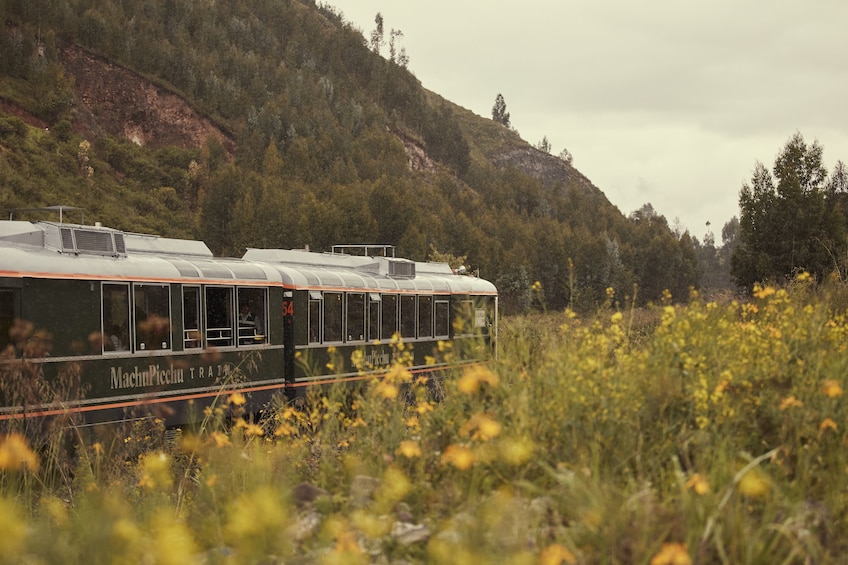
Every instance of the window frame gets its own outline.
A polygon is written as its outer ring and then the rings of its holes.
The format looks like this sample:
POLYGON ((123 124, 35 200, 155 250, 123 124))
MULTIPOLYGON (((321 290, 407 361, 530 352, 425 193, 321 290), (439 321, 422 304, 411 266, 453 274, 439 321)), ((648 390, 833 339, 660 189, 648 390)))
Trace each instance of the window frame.
POLYGON ((206 347, 230 347, 234 346, 235 331, 234 333, 235 318, 234 305, 235 287, 230 285, 204 285, 203 302, 204 322, 202 334, 206 347), (218 322, 217 306, 224 306, 224 323, 211 327, 210 324, 218 322), (210 294, 219 292, 225 293, 220 297, 214 297, 217 303, 214 312, 210 305, 210 294), (214 331, 217 335, 212 335, 214 331))
POLYGON ((135 352, 148 351, 169 351, 173 349, 172 336, 173 319, 171 305, 171 287, 166 283, 132 282, 132 298, 131 311, 133 332, 132 341, 135 352), (167 325, 164 332, 156 332, 156 340, 152 341, 153 335, 147 336, 151 340, 148 347, 148 341, 140 341, 145 337, 140 330, 140 325, 154 315, 167 320, 167 325), (151 308, 165 305, 166 312, 152 312, 151 308), (164 304, 162 296, 150 296, 157 290, 164 290, 164 304), (144 313, 144 320, 139 320, 139 313, 144 313), (143 297, 143 304, 139 304, 139 297, 143 297), (157 300, 151 307, 151 298, 157 300), (167 341, 159 341, 164 337, 167 341))
POLYGON ((135 341, 133 320, 131 314, 131 282, 113 282, 101 282, 101 311, 102 353, 108 355, 132 353, 135 341), (115 309, 116 302, 112 299, 108 314, 106 305, 107 295, 106 288, 110 287, 109 297, 114 291, 122 290, 124 296, 123 300, 124 312, 119 308, 115 309), (117 314, 123 314, 123 321, 114 321, 117 314), (113 329, 119 330, 113 333, 113 329))
POLYGON ((202 349, 204 342, 204 333, 203 329, 205 325, 203 318, 203 294, 201 285, 183 285, 181 289, 182 291, 182 300, 181 305, 182 309, 183 331, 183 349, 187 350, 202 349), (188 296, 187 291, 191 291, 195 294, 193 307, 196 311, 196 316, 191 316, 186 307, 188 303, 188 296), (195 327, 189 327, 188 320, 193 317, 196 318, 195 327))

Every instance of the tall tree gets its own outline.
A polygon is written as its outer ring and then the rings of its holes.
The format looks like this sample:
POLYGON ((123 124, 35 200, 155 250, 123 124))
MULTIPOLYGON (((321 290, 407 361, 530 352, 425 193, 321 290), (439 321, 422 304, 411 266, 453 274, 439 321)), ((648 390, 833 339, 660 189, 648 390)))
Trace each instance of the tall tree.
POLYGON ((373 52, 379 54, 382 46, 384 43, 384 22, 382 14, 378 12, 375 17, 375 29, 371 32, 370 41, 371 48, 373 52))
POLYGON ((503 95, 498 92, 492 111, 492 119, 497 122, 507 127, 510 127, 510 114, 506 110, 506 104, 503 95))
POLYGON ((755 282, 786 277, 803 270, 820 277, 838 266, 833 259, 844 256, 846 245, 843 225, 845 220, 831 203, 835 195, 827 181, 827 172, 822 163, 822 147, 816 142, 808 146, 800 133, 796 133, 788 141, 777 157, 771 174, 761 163, 757 163, 750 185, 745 183, 740 192, 739 244, 732 256, 731 274, 739 286, 749 287, 755 282))

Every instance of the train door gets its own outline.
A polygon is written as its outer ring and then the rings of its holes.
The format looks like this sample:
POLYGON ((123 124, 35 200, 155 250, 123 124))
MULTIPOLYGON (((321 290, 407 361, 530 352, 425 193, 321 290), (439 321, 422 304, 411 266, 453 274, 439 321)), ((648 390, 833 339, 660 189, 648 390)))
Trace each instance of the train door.
POLYGON ((380 339, 381 317, 381 295, 378 293, 368 293, 368 317, 367 340, 373 343, 375 341, 380 339))
POLYGON ((14 342, 11 334, 16 320, 20 318, 20 291, 17 289, 5 288, 0 288, 0 355, 4 355, 10 346, 14 352, 14 342))

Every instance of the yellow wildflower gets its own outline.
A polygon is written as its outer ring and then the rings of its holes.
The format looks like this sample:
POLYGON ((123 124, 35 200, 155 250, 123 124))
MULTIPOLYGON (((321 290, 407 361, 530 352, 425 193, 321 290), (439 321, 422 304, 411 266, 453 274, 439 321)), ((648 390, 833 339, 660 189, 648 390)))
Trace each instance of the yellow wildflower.
POLYGON ((762 287, 758 285, 755 285, 753 295, 759 299, 763 299, 775 294, 776 292, 775 288, 770 286, 762 287))
POLYGON ((577 563, 576 557, 565 547, 559 544, 552 544, 545 548, 541 553, 539 557, 539 561, 540 565, 560 565, 563 563, 570 565, 577 563))
POLYGON ((236 406, 241 406, 246 403, 246 399, 243 394, 238 392, 235 392, 228 397, 227 402, 236 406))
POLYGON ((459 434, 464 437, 471 435, 472 439, 479 441, 487 441, 499 435, 502 428, 501 424, 487 415, 478 413, 471 417, 459 430, 459 434))
POLYGON ((460 392, 470 395, 476 393, 480 388, 482 383, 485 383, 492 387, 497 387, 499 382, 498 377, 488 369, 481 365, 476 365, 464 371, 456 386, 460 392))
POLYGON ((441 457, 441 462, 445 464, 451 464, 459 470, 467 470, 474 464, 474 454, 469 448, 457 445, 451 445, 446 448, 441 457))
POLYGON ((375 498, 379 505, 386 507, 394 507, 396 503, 404 498, 412 489, 412 485, 402 470, 395 467, 389 467, 384 474, 375 493, 375 498))
POLYGON ((650 565, 691 565, 692 561, 685 543, 663 543, 660 550, 650 561, 650 565))
POLYGON ((692 490, 699 495, 703 495, 709 492, 709 485, 705 478, 696 472, 690 479, 686 482, 685 487, 692 490))
POLYGON ((275 436, 289 436, 293 435, 296 431, 295 427, 287 423, 283 422, 276 429, 274 433, 275 436))
POLYGON ((838 427, 836 423, 829 417, 824 420, 820 423, 819 429, 823 431, 828 429, 832 429, 836 431, 838 427))
POLYGON ((385 376, 385 380, 392 382, 406 383, 411 382, 412 376, 407 367, 400 363, 394 363, 389 369, 385 376))
POLYGON ((215 431, 210 434, 212 441, 217 448, 225 447, 231 445, 230 439, 227 435, 219 431, 215 431))
POLYGON ((531 459, 535 446, 531 440, 524 438, 511 438, 503 440, 500 444, 500 458, 508 464, 516 466, 524 464, 531 459))
POLYGON ((166 488, 171 486, 173 479, 170 470, 170 462, 167 454, 160 451, 150 453, 142 456, 140 461, 141 471, 141 476, 138 482, 138 486, 152 489, 159 487, 166 488))
POLYGON ((410 459, 421 456, 422 452, 420 447, 419 442, 412 440, 406 440, 402 441, 396 452, 397 453, 405 457, 410 459))
POLYGON ((31 470, 35 470, 39 467, 38 457, 30 448, 25 438, 21 435, 16 433, 12 433, 0 439, 0 470, 21 470, 24 468, 31 470))
POLYGON ((757 469, 753 469, 745 473, 745 474, 740 480, 738 486, 740 492, 744 495, 751 498, 760 498, 765 496, 770 490, 770 484, 767 478, 762 472, 757 469))
POLYGON ((333 552, 335 554, 354 556, 361 556, 365 554, 359 546, 355 536, 353 532, 347 531, 341 534, 337 539, 333 552))
POLYGON ((793 394, 783 400, 780 405, 780 410, 783 411, 789 408, 795 407, 799 407, 803 406, 803 402, 799 401, 793 394))
POLYGON ((264 436, 264 430, 258 425, 253 423, 249 423, 242 419, 239 419, 236 423, 236 427, 244 429, 245 435, 250 436, 264 436))
POLYGON ((414 409, 419 415, 425 414, 434 410, 434 403, 425 401, 417 405, 414 409))
POLYGON ((407 418, 404 422, 405 426, 409 428, 420 428, 420 423, 419 419, 417 415, 413 414, 407 418))
POLYGON ((823 393, 830 398, 842 396, 843 390, 839 382, 833 379, 829 379, 824 382, 823 389, 823 393))
POLYGON ((378 383, 375 389, 375 393, 383 398, 391 400, 397 398, 399 391, 398 387, 388 381, 385 380, 378 383))

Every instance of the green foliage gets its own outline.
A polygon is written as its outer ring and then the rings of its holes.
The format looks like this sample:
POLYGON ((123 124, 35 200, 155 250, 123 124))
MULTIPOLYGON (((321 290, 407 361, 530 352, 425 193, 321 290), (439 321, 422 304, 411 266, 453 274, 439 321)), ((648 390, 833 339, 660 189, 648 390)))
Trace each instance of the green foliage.
POLYGON ((504 126, 509 127, 510 125, 510 114, 506 110, 506 104, 502 94, 499 93, 496 97, 494 105, 492 109, 492 119, 496 122, 504 126))
POLYGON ((8 189, 0 197, 3 208, 64 204, 85 207, 86 219, 133 231, 204 239, 214 252, 238 256, 247 246, 328 248, 332 244, 362 241, 397 245, 400 254, 423 261, 433 246, 447 254, 467 257, 470 268, 493 280, 502 276, 517 312, 531 307, 592 309, 605 300, 608 286, 625 295, 637 284, 639 301, 658 301, 666 288, 683 301, 698 278, 690 263, 692 242, 675 238, 662 222, 649 231, 622 216, 597 189, 575 180, 542 181, 503 162, 503 157, 531 149, 511 128, 503 97, 499 95, 495 121, 484 119, 425 90, 407 67, 398 31, 390 30, 394 56, 386 60, 373 51, 386 41, 381 30, 371 44, 330 6, 284 0, 214 3, 214 9, 200 9, 194 0, 159 0, 143 3, 96 0, 15 0, 1 4, 6 25, 1 28, 0 96, 45 122, 49 133, 0 115, 0 179, 8 189), (207 139, 199 148, 148 147, 93 132, 105 130, 97 110, 74 100, 74 83, 63 69, 59 39, 133 71, 178 95, 222 129, 228 140, 207 139), (527 301, 530 289, 515 286, 540 282, 545 300, 527 301), (425 171, 410 170, 423 150, 425 171), (81 155, 81 142, 91 144, 81 155))
POLYGON ((846 215, 841 203, 843 195, 835 190, 837 184, 828 184, 826 170, 822 162, 823 148, 816 142, 808 147, 801 133, 795 133, 776 158, 772 174, 761 163, 757 163, 751 182, 744 184, 740 192, 740 243, 732 258, 732 275, 740 286, 750 288, 755 282, 782 279, 800 271, 807 271, 819 279, 832 271, 842 272, 845 266, 839 258, 844 257, 848 246, 845 223, 846 215))

